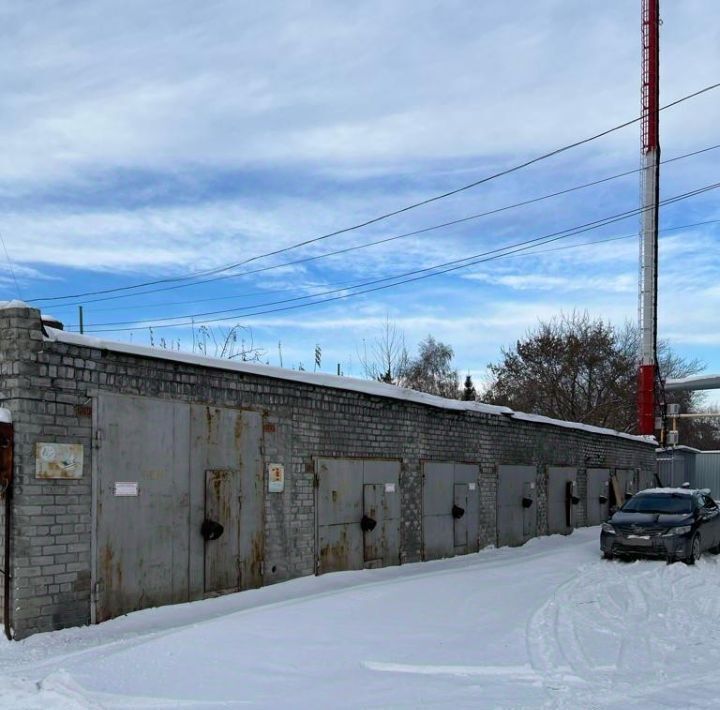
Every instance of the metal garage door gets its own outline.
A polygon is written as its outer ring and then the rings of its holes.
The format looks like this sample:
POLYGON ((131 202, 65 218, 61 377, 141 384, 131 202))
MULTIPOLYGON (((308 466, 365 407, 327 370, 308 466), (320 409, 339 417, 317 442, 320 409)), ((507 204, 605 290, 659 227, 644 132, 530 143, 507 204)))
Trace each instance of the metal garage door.
POLYGON ((610 490, 610 507, 611 511, 616 508, 621 506, 636 492, 635 479, 635 471, 632 469, 615 469, 613 476, 611 477, 610 490))
POLYGON ((324 458, 317 461, 317 526, 318 550, 317 569, 319 573, 399 564, 400 548, 400 522, 399 461, 324 458))
POLYGON ((479 492, 477 483, 478 473, 478 465, 447 462, 426 462, 423 466, 423 560, 429 560, 476 552, 478 548, 479 524, 479 492))
POLYGON ((364 493, 363 516, 369 523, 363 533, 363 566, 367 568, 397 565, 400 563, 400 498, 399 483, 400 461, 372 460, 364 460, 363 465, 363 489, 364 493))
POLYGON ((101 393, 93 410, 97 447, 94 458, 94 520, 93 617, 97 622, 139 609, 203 597, 206 587, 205 574, 209 573, 209 591, 245 588, 261 584, 259 573, 262 556, 262 470, 260 457, 261 435, 260 416, 255 413, 195 406, 173 401, 101 393), (204 542, 201 530, 206 514, 216 516, 224 531, 216 541, 204 542), (218 549, 209 547, 218 541, 218 549))
POLYGON ((97 463, 96 491, 97 507, 97 620, 101 621, 133 610, 188 600, 189 572, 188 568, 190 533, 188 522, 190 511, 189 491, 190 471, 188 454, 189 440, 189 407, 184 404, 147 398, 104 395, 98 397, 99 448, 96 453, 97 463))
POLYGON ((208 534, 192 537, 199 547, 194 559, 204 558, 203 589, 206 594, 227 592, 258 587, 262 585, 263 533, 263 470, 260 446, 262 438, 262 418, 255 412, 193 405, 191 412, 192 469, 194 474, 202 471, 204 475, 193 475, 193 500, 197 500, 197 515, 202 514, 202 521, 219 524, 223 532, 216 538, 208 534))
POLYGON ((609 515, 610 487, 610 470, 606 468, 588 468, 587 473, 587 524, 590 526, 598 525, 605 521, 609 515))
POLYGON ((429 560, 452 556, 454 552, 454 520, 452 516, 452 511, 454 491, 454 463, 424 463, 423 470, 423 560, 429 560))
POLYGON ((642 490, 655 487, 657 485, 655 476, 654 472, 647 470, 640 470, 638 473, 639 484, 638 485, 638 490, 642 490))
POLYGON ((558 533, 566 534, 572 531, 575 524, 577 507, 579 500, 577 493, 577 469, 570 467, 548 467, 547 473, 548 519, 548 530, 549 534, 558 533))
POLYGON ((497 533, 499 546, 520 545, 537 534, 536 467, 532 466, 498 466, 497 496, 497 533))

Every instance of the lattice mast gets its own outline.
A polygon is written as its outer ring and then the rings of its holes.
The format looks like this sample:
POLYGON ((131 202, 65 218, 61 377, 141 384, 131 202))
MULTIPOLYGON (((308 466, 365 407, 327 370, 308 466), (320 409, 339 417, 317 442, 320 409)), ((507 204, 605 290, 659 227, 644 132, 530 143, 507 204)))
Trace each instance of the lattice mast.
POLYGON ((640 434, 654 434, 657 413, 655 391, 657 379, 657 306, 659 169, 660 159, 659 130, 659 0, 642 0, 642 147, 641 208, 639 314, 640 340, 640 367, 638 379, 638 426, 640 434))

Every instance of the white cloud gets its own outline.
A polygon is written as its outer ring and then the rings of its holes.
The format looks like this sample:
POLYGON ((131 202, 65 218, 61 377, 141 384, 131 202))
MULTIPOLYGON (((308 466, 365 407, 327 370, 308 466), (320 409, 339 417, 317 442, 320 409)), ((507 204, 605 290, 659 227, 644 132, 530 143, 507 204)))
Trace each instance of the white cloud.
MULTIPOLYGON (((3 232, 22 288, 32 290, 46 274, 76 279, 79 291, 91 280, 154 278, 231 263, 351 224, 467 182, 635 116, 639 109, 639 7, 623 0, 598 3, 546 0, 525 4, 520 22, 517 3, 420 2, 308 3, 169 0, 113 2, 107 0, 8 2, 0 5, 4 60, 0 68, 0 202, 3 232)), ((414 343, 429 332, 455 345, 458 365, 481 374, 485 363, 539 320, 576 308, 619 322, 635 318, 637 244, 632 240, 491 262, 474 269, 323 307, 251 319, 260 338, 288 341, 288 358, 310 360, 308 343, 321 340, 329 358, 352 364, 358 338, 369 337, 389 311, 414 343)), ((192 311, 192 298, 233 295, 241 302, 280 299, 283 293, 252 299, 242 294, 288 287, 310 294, 326 283, 368 279, 456 259, 636 206, 638 190, 635 175, 617 183, 465 225, 312 264, 294 266, 185 295, 155 294, 150 302, 186 301, 161 312, 169 316, 192 311)), ((315 254, 489 209, 637 166, 639 128, 634 126, 598 142, 447 201, 277 259, 315 254)), ((661 245, 661 331, 679 345, 717 345, 712 325, 718 318, 716 230, 698 229, 666 236, 661 245)), ((720 10, 712 0, 688 0, 663 6, 662 101, 668 101, 717 80, 720 70, 720 10)), ((720 91, 662 113, 663 155, 669 157, 715 142, 720 91)), ((663 167, 663 194, 670 195, 717 180, 717 153, 663 167)), ((664 225, 717 216, 714 195, 662 210, 664 225)), ((88 320, 153 317, 136 299, 126 313, 89 308, 88 320)), ((577 240, 614 236, 637 229, 634 219, 577 240)), ((0 269, 0 287, 14 289, 8 269, 0 269)))
MULTIPOLYGON (((577 138, 634 115, 638 104, 638 8, 623 1, 584 7, 555 0, 540 0, 525 8, 521 23, 514 4, 449 2, 443 4, 375 1, 354 5, 318 2, 302 6, 292 3, 158 1, 151 3, 88 0, 71 4, 54 2, 6 3, 0 16, 4 31, 3 111, 0 126, 4 138, 0 173, 5 179, 46 180, 56 176, 82 176, 84 170, 122 166, 176 169, 180 165, 332 164, 342 171, 352 165, 451 157, 525 155, 577 138)), ((709 0, 695 0, 663 8, 663 97, 674 98, 716 79, 720 58, 717 6, 709 0)), ((668 139, 681 146, 713 134, 716 97, 699 98, 696 110, 675 109, 662 119, 668 139)), ((637 142, 633 131, 604 145, 606 151, 637 142)))

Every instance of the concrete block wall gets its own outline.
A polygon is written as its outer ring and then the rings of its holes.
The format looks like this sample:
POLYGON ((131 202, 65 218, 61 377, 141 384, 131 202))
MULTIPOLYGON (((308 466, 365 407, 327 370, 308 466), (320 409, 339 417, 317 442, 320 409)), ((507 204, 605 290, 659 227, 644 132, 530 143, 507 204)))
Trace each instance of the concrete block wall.
MULTIPOLYGON (((587 465, 655 469, 654 447, 635 441, 473 411, 455 411, 372 395, 175 361, 160 350, 156 358, 43 339, 39 311, 27 308, 0 310, 0 405, 12 409, 15 419, 16 514, 13 525, 13 621, 18 638, 37 632, 85 623, 90 621, 91 577, 91 475, 94 446, 92 416, 94 398, 103 391, 211 405, 255 409, 263 415, 263 462, 285 464, 286 491, 265 496, 265 584, 315 572, 315 462, 318 457, 392 458, 401 462, 401 562, 415 562, 422 558, 422 465, 424 460, 478 463, 480 498, 480 547, 496 543, 497 466, 507 463, 537 466, 539 533, 546 532, 545 466, 552 464, 577 466, 580 497, 584 500, 584 476, 587 465), (82 443, 85 453, 83 476, 80 480, 35 480, 35 444, 40 441, 82 443)), ((582 505, 578 523, 585 522, 582 505)))

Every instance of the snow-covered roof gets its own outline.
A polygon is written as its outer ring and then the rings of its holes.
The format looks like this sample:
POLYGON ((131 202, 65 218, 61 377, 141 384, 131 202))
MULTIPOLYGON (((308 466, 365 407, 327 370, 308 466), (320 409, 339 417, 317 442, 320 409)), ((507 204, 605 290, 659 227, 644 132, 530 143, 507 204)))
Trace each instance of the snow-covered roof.
POLYGON ((655 449, 659 453, 664 453, 676 451, 684 451, 698 454, 699 453, 704 453, 699 449, 685 445, 677 445, 677 446, 662 448, 662 447, 655 449))
POLYGON ((637 494, 668 494, 666 493, 691 496, 697 489, 674 487, 662 487, 660 488, 654 488, 644 489, 637 494))
POLYGON ((591 433, 614 436, 653 445, 658 445, 654 437, 636 436, 610 429, 560 420, 538 415, 516 412, 510 408, 477 402, 449 399, 376 381, 319 373, 292 370, 256 363, 214 358, 200 355, 102 339, 56 329, 46 326, 47 340, 127 354, 249 374, 348 391, 420 404, 448 410, 476 412, 493 415, 504 415, 522 421, 527 421, 584 431, 591 433))
POLYGON ((21 300, 13 299, 15 300, 0 301, 0 310, 10 309, 25 308, 31 308, 33 307, 21 300))

